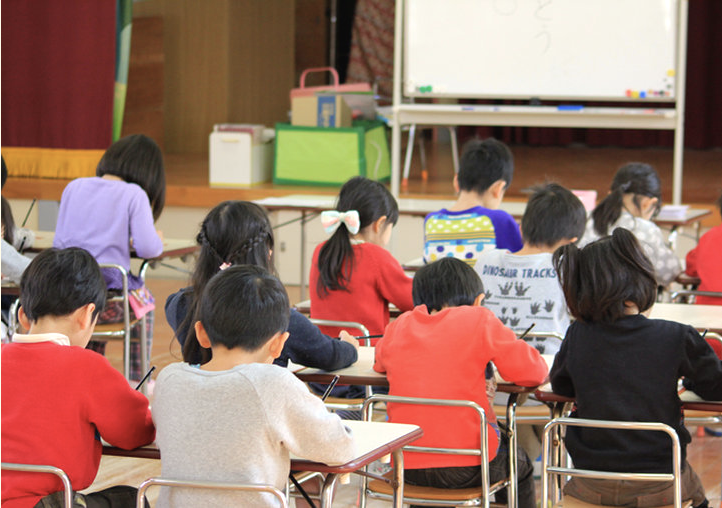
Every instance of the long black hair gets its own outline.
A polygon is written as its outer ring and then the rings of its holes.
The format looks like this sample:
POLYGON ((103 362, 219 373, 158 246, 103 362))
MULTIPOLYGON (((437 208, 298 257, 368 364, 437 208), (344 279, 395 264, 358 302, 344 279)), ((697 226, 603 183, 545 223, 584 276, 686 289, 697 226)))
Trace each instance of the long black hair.
POLYGON ((15 224, 14 219, 10 205, 6 198, 3 195, 1 198, 1 204, 2 224, 4 228, 3 239, 11 245, 14 245, 15 236, 15 224))
POLYGON ((641 313, 652 307, 656 297, 657 283, 654 268, 634 234, 624 228, 615 228, 611 236, 606 236, 579 249, 574 244, 568 244, 556 250, 553 256, 553 265, 557 272, 569 311, 575 319, 587 322, 612 323, 625 316, 626 307, 624 302, 633 302, 641 313))
MULTIPOLYGON (((338 199, 336 209, 340 212, 355 210, 359 213, 360 230, 372 224, 381 217, 386 216, 386 224, 395 225, 398 220, 398 206, 395 199, 385 186, 380 183, 360 176, 348 180, 342 187, 338 199)), ((317 285, 318 294, 324 295, 333 290, 346 290, 352 273, 354 256, 350 238, 350 233, 342 224, 320 250, 318 260, 319 277, 317 285)))
POLYGON ((649 164, 638 162, 632 162, 621 167, 616 173, 611 186, 611 192, 596 206, 591 215, 594 222, 594 229, 598 234, 603 236, 608 234, 609 227, 617 221, 621 214, 624 194, 633 193, 633 202, 639 208, 641 204, 639 196, 657 198, 657 208, 661 203, 661 181, 655 169, 649 164))
POLYGON ((221 270, 221 265, 226 264, 233 265, 246 264, 258 266, 274 274, 272 250, 274 246, 273 231, 268 217, 264 209, 255 203, 243 201, 223 201, 210 211, 201 225, 196 241, 201 248, 191 280, 192 284, 192 302, 188 313, 178 329, 188 329, 183 348, 183 359, 187 362, 195 362, 200 358, 202 363, 206 363, 210 359, 211 351, 201 347, 197 341, 193 324, 197 318, 196 314, 199 309, 204 288, 210 279, 221 270))
POLYGON ((164 207, 166 187, 163 157, 160 148, 152 139, 142 134, 133 134, 120 139, 111 145, 103 155, 96 169, 96 176, 101 177, 107 174, 119 177, 126 182, 138 184, 147 194, 153 213, 154 221, 159 218, 164 207))

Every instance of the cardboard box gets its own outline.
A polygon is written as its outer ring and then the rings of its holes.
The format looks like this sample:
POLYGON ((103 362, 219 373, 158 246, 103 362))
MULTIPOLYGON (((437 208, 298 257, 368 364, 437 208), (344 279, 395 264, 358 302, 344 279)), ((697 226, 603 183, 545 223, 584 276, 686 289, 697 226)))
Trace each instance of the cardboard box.
POLYGON ((340 186, 353 176, 361 175, 376 180, 386 180, 390 178, 390 160, 385 126, 379 121, 356 120, 351 128, 329 128, 298 126, 283 124, 276 124, 276 135, 274 169, 274 183, 287 184, 321 185, 340 186))
POLYGON ((343 98, 343 97, 337 94, 321 94, 313 96, 295 97, 292 100, 291 117, 293 126, 328 127, 351 127, 352 123, 352 111, 343 98))
POLYGON ((265 128, 261 125, 229 124, 221 124, 215 126, 209 138, 209 182, 211 187, 243 187, 270 181, 273 167, 273 130, 265 128))

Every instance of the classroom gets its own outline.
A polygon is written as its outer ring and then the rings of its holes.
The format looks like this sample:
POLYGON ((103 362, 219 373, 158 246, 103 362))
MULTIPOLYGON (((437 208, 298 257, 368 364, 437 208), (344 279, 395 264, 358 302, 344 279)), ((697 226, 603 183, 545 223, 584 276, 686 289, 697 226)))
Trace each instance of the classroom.
MULTIPOLYGON (((653 246, 641 230, 634 230, 657 278, 651 316, 692 326, 713 345, 722 327, 713 305, 719 305, 719 259, 701 250, 722 227, 722 100, 722 69, 714 62, 722 47, 722 4, 714 0, 575 1, 421 0, 118 0, 99 2, 42 0, 4 4, 2 31, 2 128, 4 241, 8 203, 14 222, 13 250, 32 258, 52 247, 83 246, 101 263, 120 264, 128 275, 103 275, 120 300, 107 304, 95 331, 115 330, 115 339, 94 337, 90 346, 135 387, 151 365, 156 367, 142 391, 147 394, 167 366, 183 361, 203 364, 208 359, 190 317, 201 305, 200 293, 216 271, 229 276, 223 265, 256 264, 271 272, 285 287, 292 310, 288 327, 293 343, 295 329, 336 339, 335 363, 304 363, 305 349, 287 344, 274 363, 291 368, 319 397, 330 380, 324 369, 342 376, 331 394, 332 411, 360 418, 360 405, 348 409, 345 399, 365 399, 380 385, 398 395, 391 373, 379 381, 372 370, 376 341, 390 343, 385 329, 412 312, 412 277, 451 244, 483 282, 483 307, 544 356, 549 369, 570 321, 582 322, 560 292, 551 298, 536 288, 564 277, 550 258, 542 264, 506 264, 494 257, 474 266, 471 252, 501 249, 537 255, 521 221, 543 188, 550 194, 572 189, 585 207, 585 228, 563 237, 582 248, 607 233, 595 231, 591 212, 610 196, 629 196, 616 207, 636 225, 641 219, 659 240, 653 246), (467 167, 473 142, 493 138, 511 152, 513 177, 500 176, 500 196, 473 204, 509 216, 518 244, 501 245, 499 219, 492 218, 482 236, 431 232, 429 214, 442 210, 447 221, 459 210, 471 209, 459 169, 467 167), (150 200, 145 227, 130 225, 133 248, 125 240, 112 259, 95 253, 86 230, 109 242, 118 240, 116 205, 139 197, 103 197, 99 189, 75 187, 86 207, 71 210, 69 183, 96 176, 138 184, 150 200), (347 231, 351 252, 381 245, 367 271, 380 280, 380 294, 356 292, 353 280, 324 266, 342 266, 345 260, 324 258, 323 243, 347 231), (118 139, 147 156, 142 176, 131 177, 111 169, 118 139), (631 181, 614 183, 618 169, 637 161, 656 188, 638 190, 631 181), (370 196, 369 211, 341 203, 354 198, 355 183, 370 196), (543 328, 563 306, 566 322, 560 331, 543 328), (544 350, 543 332, 560 336, 552 354, 544 350), (176 335, 178 329, 200 344, 193 353, 176 335), (260 244, 269 255, 237 258, 235 252, 252 252, 260 244), (227 214, 239 213, 235 231, 220 220, 227 214), (356 364, 340 361, 354 342, 356 364), (139 318, 131 335, 123 315, 139 318), (358 230, 346 212, 358 208, 358 230), (322 303, 328 295, 338 296, 334 305, 322 303), (130 291, 124 303, 122 277, 130 291), (371 309, 378 298, 384 310, 371 309)), ((691 443, 682 443, 683 454, 700 479, 710 506, 722 506, 722 409, 719 404, 683 399, 691 443)), ((527 399, 502 382, 493 409, 501 423, 519 417, 521 431, 511 430, 508 438, 531 458, 537 504, 543 495, 541 437, 550 412, 571 404, 531 392, 534 405, 507 402, 527 399)), ((163 476, 157 445, 129 458, 106 444, 96 479, 83 493, 125 484, 137 487, 147 478, 163 476)), ((334 479, 316 502, 321 506, 389 506, 389 500, 362 499, 363 477, 328 465, 292 454, 291 467, 305 465, 334 479)), ((3 264, 3 332, 23 322, 15 307, 21 270, 13 280, 3 264)), ((152 505, 168 506, 164 488, 151 487, 146 494, 152 505)), ((522 506, 521 489, 510 488, 505 503, 522 506)), ((370 471, 402 474, 390 465, 373 460, 370 471)), ((426 441, 407 431, 400 439, 426 441)), ((554 210, 539 204, 539 217, 554 210)))

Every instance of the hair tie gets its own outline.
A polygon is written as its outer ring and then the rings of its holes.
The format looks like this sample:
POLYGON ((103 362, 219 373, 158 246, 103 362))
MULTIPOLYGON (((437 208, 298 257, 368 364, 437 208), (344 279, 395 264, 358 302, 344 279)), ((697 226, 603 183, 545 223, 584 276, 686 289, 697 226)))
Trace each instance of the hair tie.
POLYGON ((345 212, 341 212, 334 210, 329 211, 323 211, 321 215, 321 222, 324 229, 328 234, 332 234, 337 230, 341 223, 343 223, 351 234, 358 234, 360 227, 360 220, 358 211, 354 210, 349 210, 345 212))
POLYGON ((626 193, 630 187, 631 187, 632 183, 631 181, 627 181, 619 186, 620 190, 621 188, 622 193, 626 193))
POLYGON ((232 266, 231 263, 225 262, 219 266, 220 271, 223 271, 232 266))

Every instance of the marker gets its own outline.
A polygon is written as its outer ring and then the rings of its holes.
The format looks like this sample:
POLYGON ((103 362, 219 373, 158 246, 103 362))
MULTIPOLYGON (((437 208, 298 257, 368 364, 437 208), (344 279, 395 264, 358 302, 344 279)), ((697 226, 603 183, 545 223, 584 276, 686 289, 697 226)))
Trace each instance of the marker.
POLYGON ((556 110, 563 111, 580 111, 584 109, 584 105, 558 105, 556 110))

